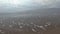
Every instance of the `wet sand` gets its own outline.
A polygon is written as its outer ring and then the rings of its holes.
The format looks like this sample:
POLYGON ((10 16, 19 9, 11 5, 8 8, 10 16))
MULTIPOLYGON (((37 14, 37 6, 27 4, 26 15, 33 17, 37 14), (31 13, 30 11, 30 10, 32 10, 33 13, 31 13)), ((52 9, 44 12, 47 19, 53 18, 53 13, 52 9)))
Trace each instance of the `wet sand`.
POLYGON ((28 18, 24 17, 19 17, 21 18, 18 17, 17 19, 17 17, 5 19, 0 19, 0 34, 60 34, 60 15, 50 15, 52 16, 49 15, 47 16, 42 17, 38 16, 36 16, 26 17, 28 18))

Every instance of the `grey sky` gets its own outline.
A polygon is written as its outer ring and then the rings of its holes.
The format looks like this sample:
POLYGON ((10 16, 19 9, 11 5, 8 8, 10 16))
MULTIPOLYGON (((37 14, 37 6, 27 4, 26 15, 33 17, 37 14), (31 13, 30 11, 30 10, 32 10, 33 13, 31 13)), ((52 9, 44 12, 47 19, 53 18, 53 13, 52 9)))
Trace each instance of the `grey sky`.
POLYGON ((32 9, 45 8, 60 8, 60 3, 59 5, 60 1, 60 0, 15 0, 17 1, 13 0, 14 1, 10 0, 0 0, 0 10, 3 12, 12 12, 21 11, 25 10, 23 11, 32 9))

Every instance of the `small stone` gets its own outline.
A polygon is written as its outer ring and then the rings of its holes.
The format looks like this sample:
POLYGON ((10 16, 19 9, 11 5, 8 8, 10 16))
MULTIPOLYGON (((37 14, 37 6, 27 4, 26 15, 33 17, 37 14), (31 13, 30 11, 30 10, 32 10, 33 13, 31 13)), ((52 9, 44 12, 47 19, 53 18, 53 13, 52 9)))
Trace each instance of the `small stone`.
POLYGON ((12 27, 12 25, 9 25, 9 27, 12 27))
POLYGON ((0 30, 1 33, 3 31, 1 30, 0 30))
POLYGON ((43 26, 40 26, 41 29, 46 30, 43 26))
POLYGON ((44 25, 46 27, 49 25, 44 25))
POLYGON ((51 24, 51 22, 47 22, 46 24, 50 26, 51 24))
POLYGON ((6 32, 0 32, 3 34, 6 32))
POLYGON ((21 25, 20 28, 23 28, 21 25))
POLYGON ((6 25, 3 24, 2 26, 4 27, 6 25))
POLYGON ((34 32, 36 32, 36 30, 34 29, 31 30, 34 32))

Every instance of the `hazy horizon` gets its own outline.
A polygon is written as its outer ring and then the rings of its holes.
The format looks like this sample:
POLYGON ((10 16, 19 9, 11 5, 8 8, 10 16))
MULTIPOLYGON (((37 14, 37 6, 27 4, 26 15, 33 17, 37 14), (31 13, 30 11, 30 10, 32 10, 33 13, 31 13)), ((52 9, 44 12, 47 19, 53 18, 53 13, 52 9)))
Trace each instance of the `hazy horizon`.
POLYGON ((31 10, 42 9, 47 8, 60 8, 60 3, 59 5, 60 1, 58 0, 0 0, 0 13, 10 13, 19 12, 23 12, 29 10, 31 10))

